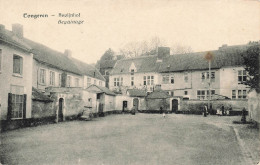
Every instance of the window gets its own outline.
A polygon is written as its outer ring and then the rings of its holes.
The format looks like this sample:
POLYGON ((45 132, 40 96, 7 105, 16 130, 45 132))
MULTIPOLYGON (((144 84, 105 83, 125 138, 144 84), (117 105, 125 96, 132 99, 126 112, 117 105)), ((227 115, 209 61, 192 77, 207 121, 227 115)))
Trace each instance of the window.
POLYGON ((134 86, 134 77, 131 77, 131 86, 134 86))
POLYGON ((197 93, 197 99, 201 100, 205 100, 206 96, 205 98, 205 91, 203 90, 198 90, 197 93))
POLYGON ((147 76, 147 85, 152 85, 150 84, 151 82, 151 76, 147 76))
POLYGON ((2 70, 2 50, 0 48, 0 73, 2 70))
POLYGON ((163 75, 163 84, 168 84, 169 82, 169 75, 163 75))
POLYGON ((238 73, 238 82, 241 83, 246 81, 247 77, 246 71, 244 70, 239 70, 238 73))
POLYGON ((40 82, 41 84, 45 84, 46 82, 46 73, 45 69, 40 69, 40 82))
POLYGON ((79 78, 75 78, 75 87, 79 87, 79 78))
POLYGON ((22 57, 21 57, 17 55, 13 55, 13 73, 16 74, 22 75, 23 62, 22 57))
POLYGON ((96 85, 96 80, 94 80, 94 85, 96 85))
POLYGON ((232 99, 246 99, 247 97, 247 90, 232 90, 232 99))
POLYGON ((232 90, 232 99, 236 99, 236 90, 232 90))
MULTIPOLYGON (((209 98, 209 90, 197 90, 197 99, 202 100, 210 99, 209 98)), ((212 99, 212 95, 216 94, 215 93, 215 90, 211 90, 211 97, 212 99)))
POLYGON ((71 76, 67 76, 67 87, 71 87, 71 76))
POLYGON ((172 90, 171 92, 171 96, 174 96, 174 92, 172 90))
POLYGON ((243 90, 243 95, 242 96, 243 98, 247 98, 247 90, 243 90))
POLYGON ((188 73, 184 73, 184 80, 186 84, 188 81, 188 73))
POLYGON ((87 80, 87 86, 88 88, 91 84, 91 78, 88 77, 87 80))
POLYGON ((99 86, 102 86, 102 81, 99 81, 99 86))
POLYGON ((174 76, 171 76, 170 80, 171 84, 174 84, 174 76))
MULTIPOLYGON (((205 81, 206 79, 209 80, 209 72, 202 72, 201 77, 202 81, 205 81)), ((215 72, 211 72, 211 82, 215 82, 215 72)), ((187 81, 188 81, 188 80, 187 79, 187 81)))
POLYGON ((134 75, 134 69, 131 69, 131 75, 134 75))
POLYGON ((151 76, 151 85, 154 85, 154 76, 151 76))
POLYGON ((50 72, 50 85, 54 86, 55 84, 55 72, 51 71, 50 72))
POLYGON ((16 119, 24 118, 23 117, 23 109, 24 95, 20 95, 12 94, 12 99, 11 104, 12 102, 11 118, 16 119))
POLYGON ((120 87, 121 86, 123 85, 123 77, 121 77, 120 87))
POLYGON ((215 82, 215 72, 211 72, 211 82, 215 82))
POLYGON ((119 76, 118 78, 114 78, 114 86, 122 86, 123 84, 123 77, 120 78, 119 76))
POLYGON ((154 85, 154 76, 145 76, 143 77, 144 79, 144 85, 154 85))
POLYGON ((184 91, 184 95, 188 95, 188 91, 184 91))
POLYGON ((61 87, 62 79, 62 75, 60 73, 59 75, 59 87, 61 87))

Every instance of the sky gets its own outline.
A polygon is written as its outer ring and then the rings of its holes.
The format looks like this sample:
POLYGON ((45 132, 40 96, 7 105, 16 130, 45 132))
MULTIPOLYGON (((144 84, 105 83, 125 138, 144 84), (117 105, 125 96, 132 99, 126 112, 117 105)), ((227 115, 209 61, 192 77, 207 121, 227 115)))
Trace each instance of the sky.
POLYGON ((5 28, 11 30, 11 25, 15 23, 23 24, 24 36, 32 40, 43 44, 58 51, 62 52, 66 49, 72 50, 72 56, 87 63, 96 63, 108 48, 118 51, 127 43, 131 42, 148 40, 155 36, 159 37, 165 41, 165 45, 170 47, 177 44, 190 46, 194 52, 201 51, 214 50, 224 44, 231 45, 247 44, 250 41, 260 41, 260 0, 160 0, 68 0, 58 0, 54 1, 48 0, 43 1, 37 0, 0 0, 0 24, 5 25, 5 28), (33 14, 48 14, 49 18, 40 18, 36 19, 23 17, 24 13, 33 14), (80 13, 80 18, 64 18, 58 17, 58 13, 80 13), (85 22, 80 25, 75 24, 71 25, 58 24, 59 20, 65 21, 70 20, 82 20, 85 22))

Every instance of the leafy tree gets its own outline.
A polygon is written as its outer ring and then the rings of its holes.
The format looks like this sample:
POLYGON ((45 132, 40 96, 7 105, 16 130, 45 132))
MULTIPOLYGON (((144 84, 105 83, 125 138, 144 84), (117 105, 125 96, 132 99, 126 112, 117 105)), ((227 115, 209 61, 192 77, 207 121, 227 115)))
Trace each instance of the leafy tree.
POLYGON ((244 84, 249 86, 252 88, 250 89, 255 89, 258 93, 260 92, 259 85, 259 65, 260 47, 259 43, 249 43, 253 46, 250 46, 242 55, 244 60, 245 68, 245 69, 249 75, 249 76, 247 80, 244 84))
POLYGON ((113 60, 115 55, 115 53, 110 47, 109 49, 105 51, 105 52, 102 56, 100 60, 101 61, 109 60, 113 60))

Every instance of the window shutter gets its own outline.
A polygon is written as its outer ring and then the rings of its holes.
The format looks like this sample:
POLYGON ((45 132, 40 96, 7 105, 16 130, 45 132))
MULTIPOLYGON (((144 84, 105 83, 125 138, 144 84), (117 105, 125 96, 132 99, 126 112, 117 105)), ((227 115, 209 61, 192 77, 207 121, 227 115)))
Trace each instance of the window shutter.
POLYGON ((10 120, 11 119, 12 107, 12 93, 8 93, 8 109, 7 116, 7 120, 10 120))
POLYGON ((27 96, 28 95, 24 94, 23 105, 23 118, 26 118, 26 104, 27 96))

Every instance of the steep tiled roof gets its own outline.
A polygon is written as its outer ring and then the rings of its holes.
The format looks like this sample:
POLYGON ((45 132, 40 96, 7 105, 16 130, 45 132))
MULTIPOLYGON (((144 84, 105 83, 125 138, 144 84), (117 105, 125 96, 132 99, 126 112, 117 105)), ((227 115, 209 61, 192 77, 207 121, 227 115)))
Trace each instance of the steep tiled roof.
POLYGON ((219 50, 217 50, 201 52, 186 54, 181 54, 169 56, 164 59, 163 62, 158 71, 161 72, 172 72, 176 71, 195 70, 203 70, 208 69, 209 65, 207 60, 203 57, 210 51, 214 58, 211 63, 211 68, 213 69, 217 69, 222 67, 233 66, 242 66, 243 64, 243 58, 240 53, 244 51, 249 46, 232 46, 230 47, 223 48, 219 50))
POLYGON ((112 75, 115 74, 124 74, 129 73, 129 69, 132 63, 134 63, 135 67, 136 67, 137 73, 146 72, 157 72, 158 68, 159 68, 160 62, 159 63, 155 62, 157 61, 157 56, 143 56, 141 57, 131 58, 119 60, 116 63, 113 70, 112 70, 110 74, 112 75))
POLYGON ((148 99, 164 99, 172 97, 165 92, 166 91, 160 90, 155 90, 155 91, 148 95, 147 98, 148 99))
POLYGON ((34 55, 34 59, 38 61, 49 65, 56 68, 69 72, 76 74, 81 75, 81 72, 77 67, 72 61, 71 59, 70 59, 62 53, 54 50, 46 46, 36 42, 30 40, 25 38, 22 39, 26 42, 26 43, 32 47, 32 51, 34 55))
POLYGON ((0 41, 3 42, 7 43, 19 48, 24 50, 29 51, 31 50, 31 47, 27 44, 21 39, 15 35, 10 31, 5 29, 1 29, 0 32, 0 41))
POLYGON ((53 102, 53 100, 49 97, 45 95, 36 89, 37 88, 32 87, 32 100, 40 101, 45 102, 53 102))
POLYGON ((72 60, 75 65, 76 65, 83 75, 86 75, 90 77, 96 78, 103 81, 107 81, 105 79, 98 70, 94 67, 90 65, 85 63, 73 58, 72 60))
POLYGON ((145 97, 147 94, 145 90, 139 89, 130 89, 126 90, 128 91, 130 96, 133 97, 145 97))

